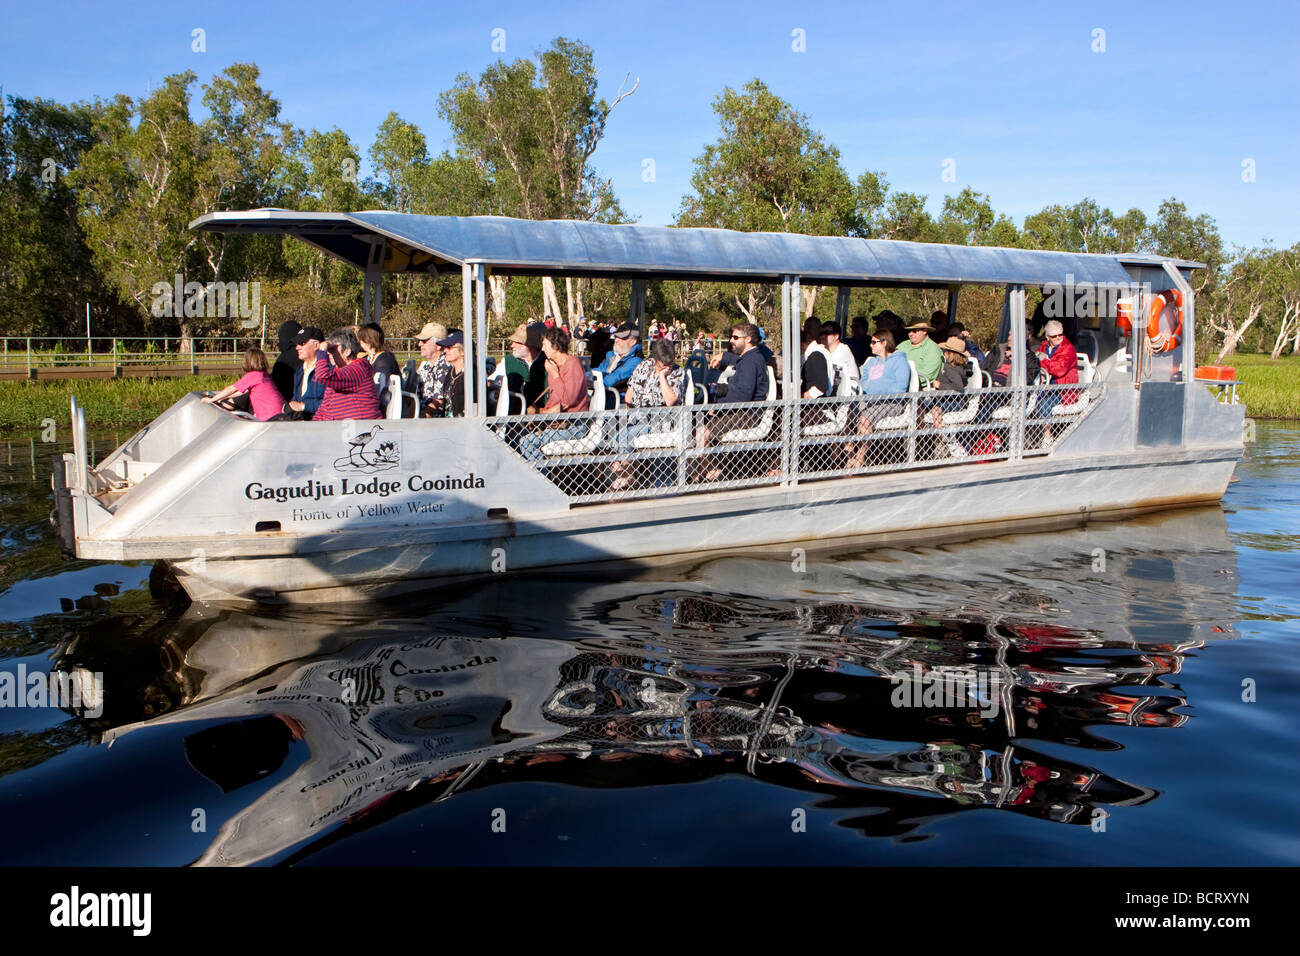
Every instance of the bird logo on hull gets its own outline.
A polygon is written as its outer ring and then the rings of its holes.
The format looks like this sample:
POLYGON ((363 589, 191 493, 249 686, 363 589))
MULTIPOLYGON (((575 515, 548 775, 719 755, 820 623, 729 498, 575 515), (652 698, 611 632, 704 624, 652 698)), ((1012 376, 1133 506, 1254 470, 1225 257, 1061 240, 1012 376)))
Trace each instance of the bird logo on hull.
POLYGON ((375 425, 370 429, 349 439, 349 454, 334 461, 334 469, 339 472, 359 472, 367 474, 390 470, 399 466, 401 461, 401 432, 385 430, 381 425, 375 425))

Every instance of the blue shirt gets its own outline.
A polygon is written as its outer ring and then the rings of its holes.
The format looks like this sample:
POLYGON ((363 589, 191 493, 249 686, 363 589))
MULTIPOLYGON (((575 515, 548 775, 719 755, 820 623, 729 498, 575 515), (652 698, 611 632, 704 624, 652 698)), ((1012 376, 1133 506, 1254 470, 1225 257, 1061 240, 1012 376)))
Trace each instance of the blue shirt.
POLYGON ((727 392, 718 402, 722 403, 755 402, 766 401, 768 390, 767 365, 759 348, 754 348, 739 357, 734 374, 728 383, 727 392))
POLYGON ((861 377, 861 390, 863 394, 890 394, 907 392, 910 384, 910 370, 906 356, 902 352, 894 351, 884 361, 874 355, 864 364, 861 377))
POLYGON ((607 358, 600 368, 605 386, 610 387, 625 388, 628 383, 635 368, 643 359, 640 345, 638 344, 626 355, 621 357, 611 349, 607 358))

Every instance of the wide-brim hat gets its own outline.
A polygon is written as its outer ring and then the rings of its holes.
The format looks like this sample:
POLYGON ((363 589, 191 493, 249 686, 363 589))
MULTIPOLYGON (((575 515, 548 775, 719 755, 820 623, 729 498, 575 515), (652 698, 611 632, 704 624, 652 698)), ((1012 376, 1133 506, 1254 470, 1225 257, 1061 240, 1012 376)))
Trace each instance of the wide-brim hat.
POLYGON ((513 333, 510 337, 508 341, 512 343, 528 346, 528 326, 526 322, 516 327, 513 333))
POLYGON ((931 327, 925 319, 917 317, 904 327, 906 331, 910 331, 917 330, 929 332, 931 327))
POLYGON ((625 338, 632 337, 639 338, 640 334, 640 329, 638 324, 629 321, 618 328, 614 335, 615 338, 625 338))
POLYGON ((948 338, 945 342, 940 343, 940 349, 958 354, 965 360, 968 356, 964 340, 956 336, 948 338))

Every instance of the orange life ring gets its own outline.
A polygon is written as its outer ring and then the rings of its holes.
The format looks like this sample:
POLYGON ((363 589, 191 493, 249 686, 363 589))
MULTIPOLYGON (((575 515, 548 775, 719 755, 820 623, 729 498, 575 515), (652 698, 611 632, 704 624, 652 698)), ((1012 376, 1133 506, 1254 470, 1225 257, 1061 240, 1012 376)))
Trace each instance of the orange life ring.
POLYGON ((1155 294, 1151 301, 1148 317, 1147 334, 1154 352, 1162 352, 1171 351, 1180 344, 1183 324, 1183 301, 1181 292, 1176 289, 1168 289, 1155 294), (1161 331, 1160 322, 1165 309, 1169 305, 1176 305, 1176 316, 1174 330, 1167 334, 1161 331))

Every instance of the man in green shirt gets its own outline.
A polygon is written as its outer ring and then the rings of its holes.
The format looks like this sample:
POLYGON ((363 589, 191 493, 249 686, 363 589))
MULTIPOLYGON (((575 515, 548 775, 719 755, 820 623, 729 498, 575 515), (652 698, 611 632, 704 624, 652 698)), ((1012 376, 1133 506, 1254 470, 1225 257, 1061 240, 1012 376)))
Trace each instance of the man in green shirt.
POLYGON ((903 354, 916 366, 920 386, 923 390, 938 377, 943 365, 942 353, 939 347, 928 335, 930 326, 924 319, 914 318, 906 327, 908 341, 899 345, 897 351, 903 354))

